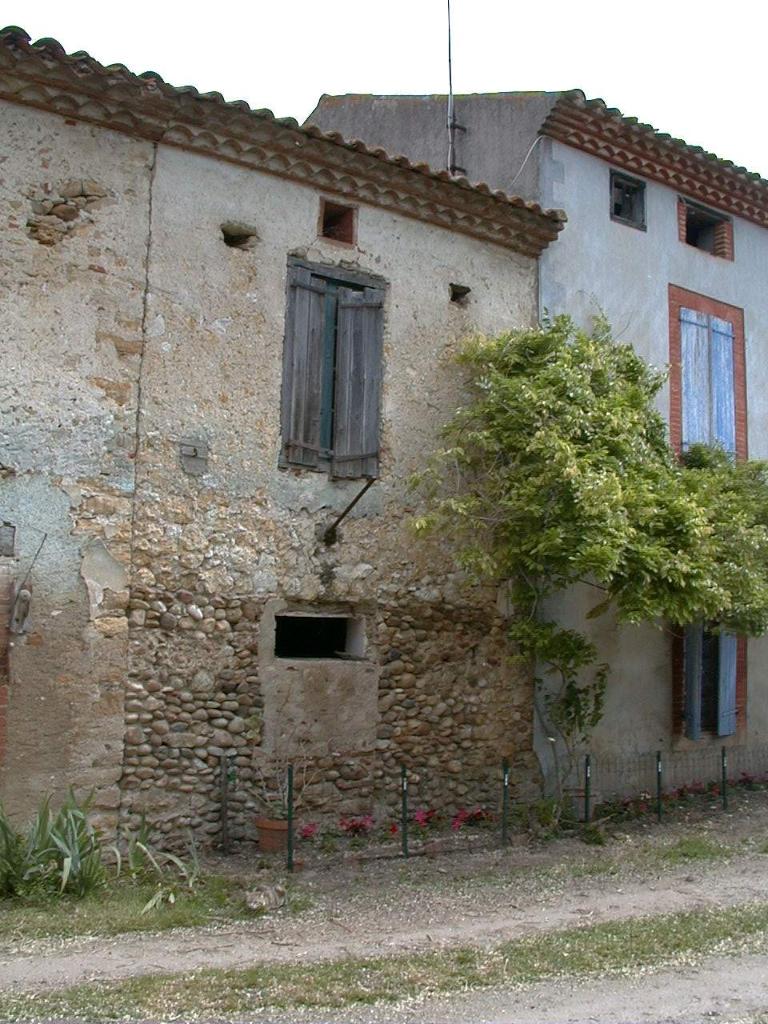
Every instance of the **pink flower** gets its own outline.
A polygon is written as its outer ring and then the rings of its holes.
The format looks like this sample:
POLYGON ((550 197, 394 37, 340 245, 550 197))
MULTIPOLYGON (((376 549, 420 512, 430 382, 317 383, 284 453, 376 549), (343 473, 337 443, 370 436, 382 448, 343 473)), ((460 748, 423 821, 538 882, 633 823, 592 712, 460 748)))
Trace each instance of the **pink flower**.
POLYGON ((470 812, 465 808, 460 808, 459 810, 453 818, 451 822, 451 829, 455 831, 459 831, 470 817, 470 812))
POLYGON ((373 827, 375 821, 371 814, 358 817, 347 817, 345 816, 340 819, 339 826, 342 831, 348 834, 356 836, 367 834, 373 827))
POLYGON ((300 838, 306 840, 310 840, 315 837, 318 831, 319 827, 317 823, 308 823, 301 828, 299 834, 300 838))
POLYGON ((427 828, 437 814, 437 810, 433 808, 429 809, 421 808, 414 813, 414 822, 422 828, 427 828))

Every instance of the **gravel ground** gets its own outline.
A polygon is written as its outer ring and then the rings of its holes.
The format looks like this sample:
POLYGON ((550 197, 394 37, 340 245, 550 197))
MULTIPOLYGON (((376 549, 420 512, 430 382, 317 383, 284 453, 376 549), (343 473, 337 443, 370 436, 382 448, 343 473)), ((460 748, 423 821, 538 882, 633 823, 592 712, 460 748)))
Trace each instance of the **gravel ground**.
MULTIPOLYGON (((95 980, 115 980, 143 974, 182 972, 202 967, 241 967, 259 962, 308 962, 459 946, 482 946, 558 928, 683 910, 722 907, 768 898, 768 856, 760 852, 768 840, 768 793, 753 793, 735 800, 730 811, 698 809, 661 826, 646 822, 625 826, 603 847, 589 847, 575 839, 544 843, 523 842, 508 849, 458 852, 440 857, 316 867, 299 875, 294 893, 310 906, 299 912, 280 911, 239 924, 143 935, 20 942, 0 948, 0 987, 4 991, 42 990, 95 980), (669 865, 663 851, 691 834, 729 845, 726 858, 669 865)), ((614 978, 584 983, 553 983, 514 993, 483 992, 397 1008, 373 1008, 328 1018, 291 1013, 290 1022, 331 1020, 359 1024, 414 1021, 476 1022, 657 1021, 744 1020, 768 1005, 766 956, 752 956, 741 959, 720 958, 704 967, 654 973, 638 979, 614 978)), ((211 865, 241 877, 246 887, 255 881, 247 853, 211 865)))

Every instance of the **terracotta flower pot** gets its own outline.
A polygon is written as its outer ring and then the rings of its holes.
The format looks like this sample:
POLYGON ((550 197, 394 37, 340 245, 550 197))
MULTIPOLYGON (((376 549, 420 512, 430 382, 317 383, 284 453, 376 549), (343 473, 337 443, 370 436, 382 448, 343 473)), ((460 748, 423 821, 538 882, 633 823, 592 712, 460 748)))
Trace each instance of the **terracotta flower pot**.
POLYGON ((288 823, 285 819, 273 819, 257 817, 255 823, 257 828, 259 848, 262 853, 279 853, 287 851, 288 823))

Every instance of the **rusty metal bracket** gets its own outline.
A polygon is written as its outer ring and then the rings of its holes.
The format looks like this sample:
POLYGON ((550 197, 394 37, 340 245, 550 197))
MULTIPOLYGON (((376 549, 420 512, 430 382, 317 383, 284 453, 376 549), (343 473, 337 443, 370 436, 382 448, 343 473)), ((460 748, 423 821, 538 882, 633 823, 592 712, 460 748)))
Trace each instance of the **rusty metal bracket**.
POLYGON ((335 543, 337 539, 337 530, 339 525, 375 482, 375 478, 370 478, 361 490, 339 515, 330 526, 326 528, 322 535, 322 539, 325 544, 329 546, 335 543))

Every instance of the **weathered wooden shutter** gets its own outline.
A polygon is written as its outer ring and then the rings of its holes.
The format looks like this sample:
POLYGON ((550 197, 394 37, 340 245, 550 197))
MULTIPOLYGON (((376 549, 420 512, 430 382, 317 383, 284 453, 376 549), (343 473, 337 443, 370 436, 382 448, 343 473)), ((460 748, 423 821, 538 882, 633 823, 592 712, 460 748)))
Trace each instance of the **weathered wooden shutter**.
POLYGON ((334 405, 334 431, 331 475, 338 478, 376 477, 378 473, 380 400, 382 365, 383 309, 384 292, 381 288, 367 287, 361 291, 340 287, 338 296, 335 400, 334 405))
POLYGON ((696 443, 708 444, 711 440, 710 419, 710 365, 709 318, 704 314, 685 308, 680 308, 682 380, 682 446, 684 451, 696 443))
POLYGON ((684 676, 685 698, 685 735, 692 740, 698 740, 701 736, 702 686, 703 625, 695 624, 685 627, 684 635, 684 676))
POLYGON ((719 444, 726 451, 735 455, 736 442, 735 435, 734 372, 733 360, 734 338, 733 325, 729 322, 712 316, 711 321, 711 388, 712 432, 711 441, 719 444))
POLYGON ((728 632, 722 632, 719 636, 718 693, 718 736, 733 735, 736 731, 736 690, 738 638, 735 634, 728 632))
POLYGON ((288 463, 311 467, 317 466, 320 453, 320 433, 325 285, 321 278, 313 278, 310 270, 297 266, 289 266, 286 329, 284 349, 282 397, 282 411, 283 459, 288 463))

